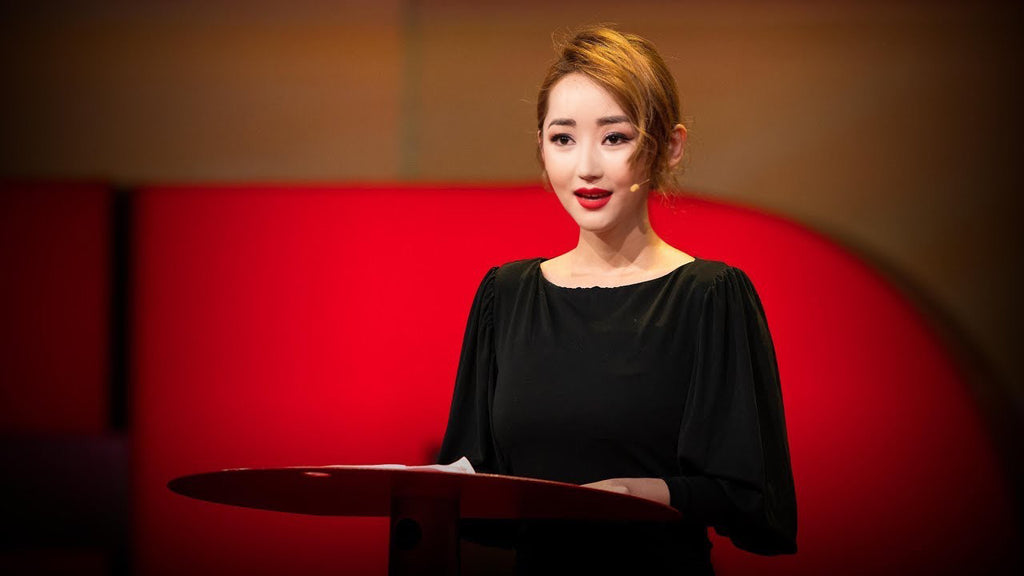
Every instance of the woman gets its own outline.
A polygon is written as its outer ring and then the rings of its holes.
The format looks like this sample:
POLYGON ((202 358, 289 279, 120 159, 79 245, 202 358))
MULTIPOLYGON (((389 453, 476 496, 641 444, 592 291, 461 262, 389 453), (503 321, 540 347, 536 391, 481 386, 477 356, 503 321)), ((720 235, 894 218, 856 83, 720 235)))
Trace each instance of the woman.
POLYGON ((662 59, 645 39, 599 27, 582 30, 564 46, 543 82, 538 99, 538 153, 548 184, 579 227, 578 245, 559 257, 512 262, 488 272, 476 294, 464 341, 450 418, 440 457, 443 462, 467 456, 478 471, 572 482, 647 498, 679 509, 683 520, 674 524, 531 523, 514 535, 520 573, 591 573, 598 572, 710 574, 708 525, 743 549, 766 554, 795 552, 795 500, 774 351, 757 294, 744 272, 718 262, 697 259, 665 243, 650 226, 647 207, 649 192, 669 188, 683 155, 685 139, 674 82, 662 59))

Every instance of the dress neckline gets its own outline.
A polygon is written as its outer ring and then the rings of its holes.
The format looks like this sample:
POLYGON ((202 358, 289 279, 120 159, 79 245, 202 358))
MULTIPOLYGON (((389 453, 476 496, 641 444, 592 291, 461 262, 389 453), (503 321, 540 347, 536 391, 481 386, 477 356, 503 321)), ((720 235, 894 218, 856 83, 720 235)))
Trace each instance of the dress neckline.
POLYGON ((541 263, 548 260, 547 258, 539 258, 536 265, 537 269, 537 273, 542 283, 548 286, 559 290, 568 291, 610 291, 629 288, 639 287, 644 285, 656 283, 667 279, 682 271, 701 259, 694 256, 694 259, 680 265, 666 273, 656 277, 636 282, 614 286, 590 286, 572 287, 562 286, 551 281, 545 276, 541 267, 541 263))

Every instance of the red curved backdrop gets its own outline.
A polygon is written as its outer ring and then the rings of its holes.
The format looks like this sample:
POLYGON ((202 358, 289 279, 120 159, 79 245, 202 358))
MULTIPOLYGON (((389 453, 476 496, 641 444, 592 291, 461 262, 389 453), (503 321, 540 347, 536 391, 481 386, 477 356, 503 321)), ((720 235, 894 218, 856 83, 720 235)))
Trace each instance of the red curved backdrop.
MULTIPOLYGON (((136 202, 133 391, 136 566, 141 574, 232 573, 263 574, 386 574, 387 523, 384 519, 310 517, 239 509, 190 500, 167 491, 171 477, 222 468, 384 462, 423 463, 431 459, 443 433, 463 328, 475 287, 489 267, 512 259, 554 255, 573 246, 576 230, 553 198, 533 187, 238 187, 158 187, 141 190, 136 202)), ((719 574, 915 574, 1012 573, 1018 547, 1009 490, 963 375, 915 309, 864 264, 819 236, 781 219, 705 200, 684 197, 669 206, 654 200, 652 218, 668 241, 700 257, 724 260, 746 270, 761 294, 779 357, 799 506, 799 554, 766 559, 737 551, 725 539, 714 539, 719 574)))

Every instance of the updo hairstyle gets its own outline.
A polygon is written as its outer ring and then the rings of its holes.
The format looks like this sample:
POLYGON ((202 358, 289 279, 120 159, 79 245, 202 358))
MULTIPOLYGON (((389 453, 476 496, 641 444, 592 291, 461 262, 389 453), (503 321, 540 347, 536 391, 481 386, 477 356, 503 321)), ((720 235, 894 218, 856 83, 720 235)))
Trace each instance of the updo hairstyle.
POLYGON ((537 102, 538 129, 542 130, 547 111, 550 92, 556 83, 569 74, 579 73, 594 81, 611 95, 631 120, 639 134, 636 150, 628 161, 634 169, 640 168, 650 179, 648 183, 652 189, 667 193, 677 188, 677 173, 681 172, 681 162, 674 167, 669 165, 670 143, 673 128, 681 122, 679 99, 674 80, 665 63, 651 43, 640 36, 622 33, 606 26, 591 26, 580 29, 569 40, 555 44, 559 57, 550 67, 540 87, 537 102))

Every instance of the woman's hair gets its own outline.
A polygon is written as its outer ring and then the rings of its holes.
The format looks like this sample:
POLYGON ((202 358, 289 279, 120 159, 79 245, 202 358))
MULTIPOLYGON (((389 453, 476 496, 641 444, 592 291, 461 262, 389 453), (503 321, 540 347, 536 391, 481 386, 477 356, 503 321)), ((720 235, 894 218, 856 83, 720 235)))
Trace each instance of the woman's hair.
POLYGON ((543 121, 547 114, 549 95, 555 84, 569 74, 578 73, 588 77, 609 92, 633 123, 639 134, 637 146, 629 161, 634 168, 640 168, 649 175, 651 189, 666 192, 676 187, 676 167, 669 166, 669 145, 673 128, 681 123, 679 99, 674 80, 665 63, 651 43, 643 38, 632 34, 625 34, 605 26, 589 26, 579 30, 567 41, 557 42, 556 47, 559 57, 550 67, 540 87, 537 103, 538 130, 543 130, 543 121))

